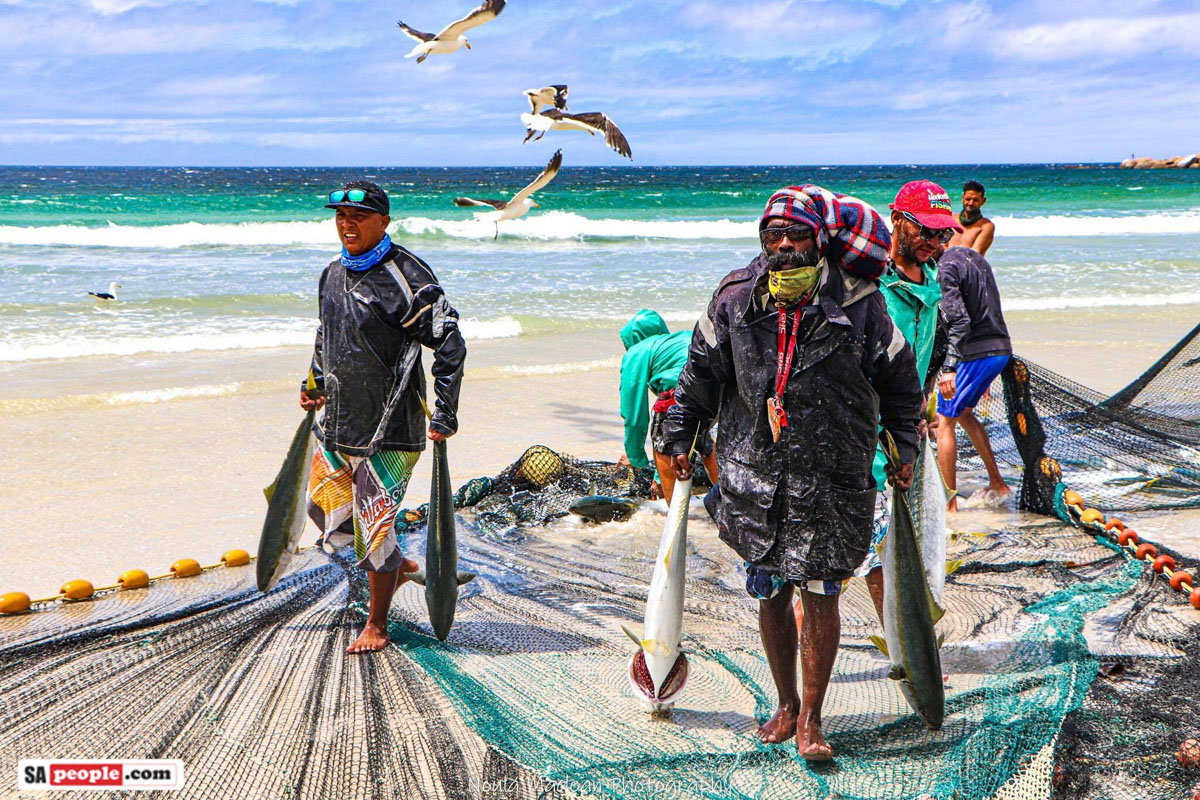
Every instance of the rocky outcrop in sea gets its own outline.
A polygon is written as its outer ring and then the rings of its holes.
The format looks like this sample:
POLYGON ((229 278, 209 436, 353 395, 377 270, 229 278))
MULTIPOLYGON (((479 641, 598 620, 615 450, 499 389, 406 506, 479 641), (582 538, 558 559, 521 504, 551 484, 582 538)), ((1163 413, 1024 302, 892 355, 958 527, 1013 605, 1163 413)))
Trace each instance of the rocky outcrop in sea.
POLYGON ((1146 157, 1127 159, 1119 164, 1120 168, 1147 169, 1170 168, 1200 168, 1200 152, 1190 155, 1175 156, 1165 159, 1157 159, 1146 157))

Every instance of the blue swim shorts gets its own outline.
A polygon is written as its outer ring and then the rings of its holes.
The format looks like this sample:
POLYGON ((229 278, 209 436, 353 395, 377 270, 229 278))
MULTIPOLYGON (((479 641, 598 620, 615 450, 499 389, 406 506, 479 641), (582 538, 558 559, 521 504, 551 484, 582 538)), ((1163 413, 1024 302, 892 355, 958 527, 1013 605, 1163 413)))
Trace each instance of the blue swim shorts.
POLYGON ((840 594, 845 582, 816 579, 804 580, 786 580, 777 573, 745 563, 747 575, 746 582, 746 591, 750 597, 761 600, 772 599, 789 583, 815 594, 831 596, 840 594))
POLYGON ((1003 354, 959 363, 956 376, 956 393, 952 399, 947 401, 938 393, 937 412, 943 416, 953 418, 958 417, 969 409, 973 409, 994 380, 1009 362, 1011 355, 1003 354))

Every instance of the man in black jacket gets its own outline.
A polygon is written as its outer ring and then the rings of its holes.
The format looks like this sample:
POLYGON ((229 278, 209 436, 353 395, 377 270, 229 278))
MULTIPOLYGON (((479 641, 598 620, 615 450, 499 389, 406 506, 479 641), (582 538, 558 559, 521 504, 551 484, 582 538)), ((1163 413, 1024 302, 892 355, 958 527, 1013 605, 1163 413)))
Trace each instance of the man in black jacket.
POLYGON ((374 182, 354 181, 329 195, 327 207, 334 209, 343 254, 326 267, 319 281, 319 322, 309 382, 301 389, 300 402, 303 409, 325 408, 313 431, 322 442, 313 459, 309 488, 309 515, 334 547, 353 542, 358 566, 367 571, 370 594, 368 617, 364 631, 346 650, 351 653, 379 650, 388 646, 387 614, 395 590, 418 565, 401 554, 395 534, 395 517, 426 438, 439 442, 458 431, 457 409, 466 348, 458 327, 458 313, 449 305, 429 266, 387 236, 390 206, 387 196, 374 182), (426 431, 425 379, 421 361, 421 345, 432 348, 436 403, 426 431))
MULTIPOLYGON (((974 414, 975 406, 1011 358, 1011 342, 1003 316, 998 288, 990 264, 979 252, 963 246, 954 246, 947 249, 938 262, 938 275, 942 293, 940 315, 947 334, 947 352, 939 381, 937 445, 940 470, 948 489, 956 489, 957 444, 955 424, 962 425, 983 461, 989 478, 988 487, 980 492, 979 502, 985 505, 998 505, 1012 493, 999 472, 987 432, 974 414)), ((949 510, 957 511, 957 496, 949 500, 949 510)))
POLYGON ((887 257, 890 235, 878 214, 860 201, 808 185, 779 190, 770 200, 759 224, 763 251, 746 267, 726 275, 696 327, 663 434, 679 479, 691 473, 687 454, 699 425, 718 417, 717 454, 721 488, 709 504, 721 537, 747 564, 747 593, 759 600, 759 627, 779 698, 779 709, 758 731, 763 742, 778 743, 796 735, 799 754, 810 761, 828 761, 834 753, 822 735, 821 709, 840 641, 839 592, 869 549, 876 491, 871 472, 879 421, 894 436, 904 466, 893 482, 906 491, 917 451, 922 394, 912 351, 889 315, 875 282, 887 257), (796 683, 797 631, 791 603, 797 585, 805 613, 799 633, 803 697, 796 683))

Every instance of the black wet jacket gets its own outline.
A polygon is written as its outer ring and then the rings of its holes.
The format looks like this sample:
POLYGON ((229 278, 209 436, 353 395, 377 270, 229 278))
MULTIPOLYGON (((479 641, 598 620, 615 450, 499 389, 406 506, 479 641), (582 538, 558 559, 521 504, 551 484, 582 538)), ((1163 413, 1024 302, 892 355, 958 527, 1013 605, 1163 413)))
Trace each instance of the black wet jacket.
POLYGON ((999 291, 990 265, 984 257, 973 249, 957 246, 946 250, 938 262, 938 277, 942 292, 940 315, 947 334, 947 350, 943 368, 954 372, 959 362, 1012 353, 1011 340, 1002 314, 999 291))
POLYGON ((694 333, 689 353, 665 427, 669 453, 687 452, 698 423, 718 418, 717 452, 720 496, 712 510, 722 538, 748 563, 776 571, 786 580, 848 578, 868 552, 876 491, 871 472, 879 421, 896 439, 903 464, 915 461, 922 396, 913 353, 889 315, 875 283, 825 265, 818 301, 806 314, 783 401, 789 421, 778 442, 773 442, 766 411, 766 399, 775 392, 778 312, 765 295, 765 259, 760 255, 746 268, 731 272, 721 283, 694 333))
POLYGON ((337 258, 326 267, 319 281, 320 325, 317 332, 312 368, 317 384, 326 392, 326 407, 314 430, 326 449, 350 455, 369 455, 379 450, 419 451, 425 449, 427 424, 422 402, 426 392, 420 345, 432 348, 436 401, 429 428, 449 435, 458 431, 457 409, 466 348, 458 327, 458 313, 449 305, 435 276, 424 262, 403 248, 395 245, 382 262, 363 272, 347 270, 337 258))

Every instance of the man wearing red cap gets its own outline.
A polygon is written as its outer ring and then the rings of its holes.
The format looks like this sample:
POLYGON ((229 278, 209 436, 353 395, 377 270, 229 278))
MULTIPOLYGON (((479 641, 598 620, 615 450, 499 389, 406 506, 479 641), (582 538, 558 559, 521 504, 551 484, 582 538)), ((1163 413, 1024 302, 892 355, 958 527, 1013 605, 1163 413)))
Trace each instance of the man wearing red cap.
POLYGON ((777 712, 758 729, 763 742, 780 743, 796 735, 799 754, 808 761, 829 761, 834 753, 822 734, 821 712, 840 640, 839 592, 869 549, 876 485, 871 473, 879 421, 896 441, 903 466, 893 480, 907 490, 917 450, 921 389, 911 348, 893 323, 875 283, 886 262, 891 237, 878 213, 861 201, 809 185, 782 188, 771 197, 759 223, 762 251, 747 267, 727 274, 697 325, 662 434, 678 478, 685 479, 692 469, 687 455, 698 429, 717 417, 719 487, 705 499, 722 538, 746 563, 746 592, 759 601, 759 628, 779 700, 777 712), (798 586, 804 615, 798 632, 791 601, 798 586), (802 694, 795 673, 799 645, 802 694))
MULTIPOLYGON (((938 309, 941 297, 936 258, 955 231, 962 231, 952 211, 948 193, 938 184, 927 180, 916 180, 903 185, 890 205, 893 235, 889 260, 880 281, 880 292, 884 297, 889 315, 914 351, 918 376, 925 377, 931 360, 938 323, 938 309)), ((877 448, 872 472, 878 489, 873 528, 872 547, 858 574, 864 575, 877 611, 882 621, 883 588, 882 565, 875 547, 883 542, 888 530, 890 502, 887 496, 886 458, 881 448, 877 448)), ((923 394, 928 395, 930 387, 923 387, 923 394)))

